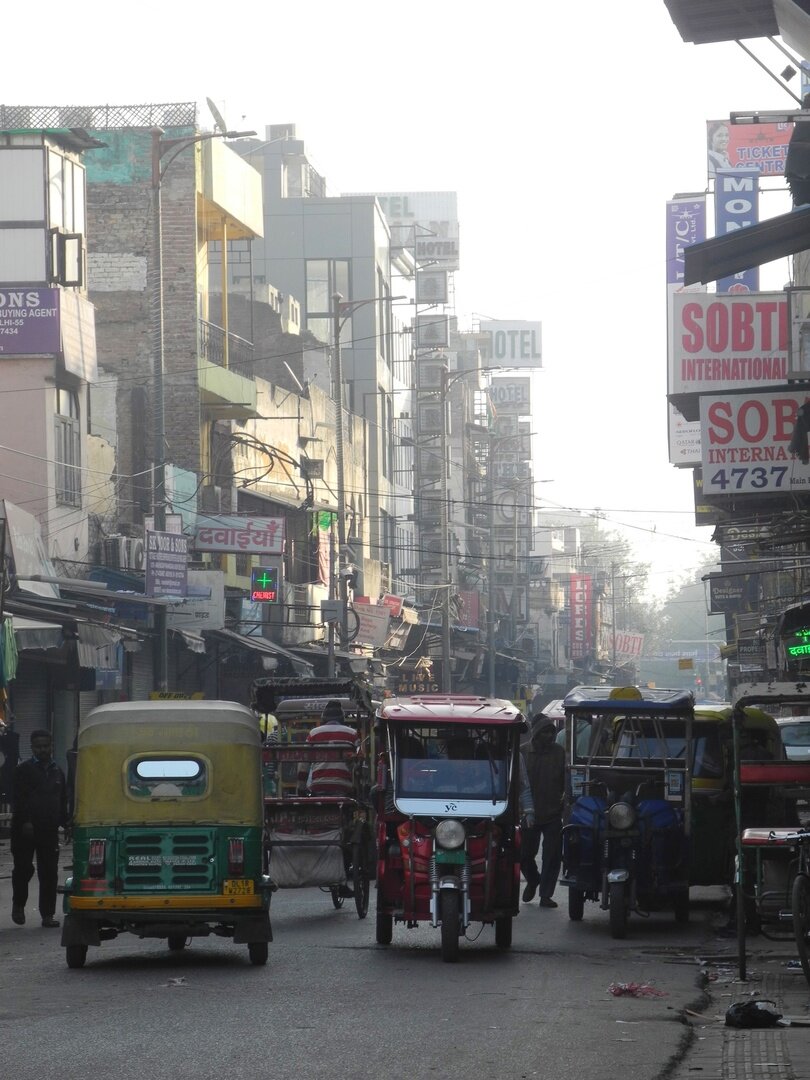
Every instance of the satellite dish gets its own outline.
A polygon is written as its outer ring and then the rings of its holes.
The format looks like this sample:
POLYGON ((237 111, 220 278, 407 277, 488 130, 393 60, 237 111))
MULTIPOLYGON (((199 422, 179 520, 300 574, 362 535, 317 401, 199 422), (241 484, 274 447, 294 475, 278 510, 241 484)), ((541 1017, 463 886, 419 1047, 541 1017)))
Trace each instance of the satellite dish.
POLYGON ((229 129, 219 109, 209 96, 206 100, 208 107, 215 122, 215 126, 224 134, 229 129))

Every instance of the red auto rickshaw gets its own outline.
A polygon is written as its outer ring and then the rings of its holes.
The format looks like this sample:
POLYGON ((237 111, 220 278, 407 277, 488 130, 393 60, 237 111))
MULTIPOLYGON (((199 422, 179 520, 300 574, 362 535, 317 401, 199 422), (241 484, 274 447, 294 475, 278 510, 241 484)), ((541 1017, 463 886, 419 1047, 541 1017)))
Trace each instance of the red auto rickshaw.
POLYGON ((378 848, 376 940, 381 944, 391 944, 395 921, 412 928, 423 922, 440 928, 442 960, 457 961, 460 941, 472 922, 494 924, 496 946, 507 949, 512 943, 512 920, 519 910, 520 850, 520 739, 527 729, 524 716, 510 701, 474 696, 439 694, 388 699, 378 710, 380 745, 377 779, 378 848))

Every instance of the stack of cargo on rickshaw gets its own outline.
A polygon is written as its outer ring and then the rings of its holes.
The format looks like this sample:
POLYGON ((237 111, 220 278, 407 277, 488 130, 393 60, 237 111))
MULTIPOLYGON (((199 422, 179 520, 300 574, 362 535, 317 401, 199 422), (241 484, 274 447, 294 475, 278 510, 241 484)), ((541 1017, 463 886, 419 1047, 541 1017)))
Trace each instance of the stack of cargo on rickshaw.
POLYGON ((586 900, 598 902, 601 909, 608 911, 611 934, 618 939, 626 935, 629 913, 644 914, 670 908, 680 923, 689 919, 693 696, 687 691, 597 687, 578 687, 565 697, 567 756, 566 822, 563 829, 563 873, 560 884, 568 887, 568 915, 573 922, 583 919, 586 900), (583 754, 583 730, 588 729, 588 750, 583 754))
POLYGON ((341 908, 347 898, 353 899, 360 919, 367 915, 374 856, 374 821, 370 801, 369 758, 374 753, 373 706, 367 687, 354 679, 257 679, 252 686, 252 708, 263 717, 275 717, 264 746, 266 868, 269 879, 279 889, 318 887, 330 894, 335 908, 341 908))
POLYGON ((127 931, 141 938, 165 938, 171 951, 182 950, 190 938, 215 934, 247 945, 251 964, 265 965, 272 936, 269 915, 271 885, 263 875, 263 809, 261 787, 261 741, 257 717, 241 704, 221 701, 134 701, 103 705, 93 710, 81 723, 78 735, 73 843, 73 872, 63 887, 65 917, 62 936, 68 967, 82 968, 89 948, 127 931))
POLYGON ((519 910, 520 846, 520 736, 526 732, 525 716, 509 701, 474 696, 433 694, 389 699, 379 707, 380 741, 377 782, 378 843, 376 936, 378 944, 391 944, 395 922, 414 928, 423 922, 440 929, 442 959, 451 962, 458 959, 460 939, 474 921, 495 926, 495 943, 503 949, 511 945, 513 919, 519 910))

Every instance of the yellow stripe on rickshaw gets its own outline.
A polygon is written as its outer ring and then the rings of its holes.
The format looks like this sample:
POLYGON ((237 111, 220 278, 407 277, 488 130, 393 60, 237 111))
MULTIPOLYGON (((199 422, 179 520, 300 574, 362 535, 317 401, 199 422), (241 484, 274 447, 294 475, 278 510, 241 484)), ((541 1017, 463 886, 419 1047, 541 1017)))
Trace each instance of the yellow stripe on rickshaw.
POLYGON ((114 896, 103 897, 70 895, 69 899, 70 911, 110 910, 115 911, 140 910, 210 910, 256 908, 262 908, 263 901, 261 894, 229 896, 221 895, 187 896, 174 895, 167 897, 151 896, 147 897, 129 896, 124 897, 114 896))

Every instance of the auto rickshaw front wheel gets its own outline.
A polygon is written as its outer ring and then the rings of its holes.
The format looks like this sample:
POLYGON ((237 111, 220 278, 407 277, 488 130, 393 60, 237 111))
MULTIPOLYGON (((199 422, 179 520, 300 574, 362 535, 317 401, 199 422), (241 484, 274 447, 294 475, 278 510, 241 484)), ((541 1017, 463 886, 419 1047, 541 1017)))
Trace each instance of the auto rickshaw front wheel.
POLYGON ((169 935, 167 941, 168 947, 170 951, 177 952, 181 951, 185 948, 187 940, 185 936, 179 935, 169 935))
POLYGON ((88 947, 82 944, 72 944, 66 946, 66 962, 69 969, 80 969, 84 967, 86 959, 88 947))
POLYGON ((611 882, 609 888, 609 919, 611 935, 614 939, 622 939, 626 937, 627 929, 627 889, 624 882, 611 882))
POLYGON ((676 923, 685 924, 689 922, 690 918, 690 907, 689 892, 687 888, 678 892, 675 896, 673 903, 674 915, 676 923))
POLYGON ((454 889, 445 889, 440 892, 441 946, 442 958, 444 962, 457 962, 459 954, 459 893, 454 889))
POLYGON ((359 918, 364 920, 368 911, 370 891, 370 880, 365 846, 359 842, 352 845, 352 884, 356 909, 359 918))
POLYGON ((255 966, 263 966, 267 963, 269 952, 268 941, 248 942, 248 950, 250 963, 255 966))

